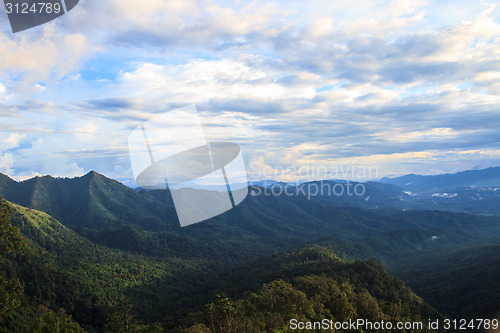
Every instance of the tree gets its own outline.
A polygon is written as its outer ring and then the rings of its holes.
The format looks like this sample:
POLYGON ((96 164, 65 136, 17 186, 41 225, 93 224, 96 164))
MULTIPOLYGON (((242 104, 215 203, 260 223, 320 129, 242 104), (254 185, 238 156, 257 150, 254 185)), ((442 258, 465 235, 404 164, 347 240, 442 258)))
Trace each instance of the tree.
POLYGON ((6 313, 16 308, 21 305, 20 298, 23 292, 23 288, 18 279, 14 279, 8 280, 1 276, 0 277, 0 321, 6 313))
POLYGON ((24 239, 17 228, 12 225, 10 219, 13 213, 11 208, 6 201, 0 198, 0 256, 10 253, 16 250, 25 244, 24 239))
MULTIPOLYGON (((18 229, 11 225, 10 218, 13 212, 10 206, 0 197, 0 256, 13 252, 24 245, 24 240, 18 229)), ((7 279, 0 275, 0 320, 7 312, 16 308, 21 305, 20 298, 23 292, 23 288, 18 279, 7 279)))
POLYGON ((73 321, 71 317, 65 313, 63 309, 60 309, 57 313, 45 307, 40 305, 37 309, 38 314, 36 318, 25 328, 25 333, 83 333, 85 332, 77 323, 73 321))
POLYGON ((235 308, 233 302, 223 293, 217 295, 217 300, 214 302, 208 305, 207 309, 208 319, 211 328, 213 332, 231 332, 232 330, 233 315, 235 308))
POLYGON ((132 316, 131 314, 132 306, 128 304, 121 311, 115 312, 109 317, 106 326, 106 332, 111 332, 115 333, 124 332, 131 332, 130 328, 132 321, 132 316))

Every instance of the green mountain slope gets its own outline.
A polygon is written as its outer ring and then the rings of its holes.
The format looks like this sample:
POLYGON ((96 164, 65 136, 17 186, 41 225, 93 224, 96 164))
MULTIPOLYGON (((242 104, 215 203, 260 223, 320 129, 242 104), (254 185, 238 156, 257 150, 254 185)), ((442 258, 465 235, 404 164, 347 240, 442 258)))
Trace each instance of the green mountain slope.
POLYGON ((396 274, 402 278, 420 295, 427 301, 441 311, 454 318, 498 318, 500 312, 500 245, 496 244, 444 252, 434 255, 421 255, 401 264, 396 274))
MULTIPOLYGON (((41 177, 19 183, 0 176, 0 193, 17 203, 43 209, 45 213, 16 205, 13 222, 28 240, 29 246, 2 260, 1 267, 7 275, 20 277, 25 287, 28 303, 32 306, 42 303, 55 310, 61 306, 87 329, 102 329, 113 315, 125 311, 137 320, 153 322, 178 318, 210 301, 220 289, 232 296, 239 296, 247 290, 257 291, 263 284, 284 278, 291 279, 280 270, 283 258, 267 266, 259 266, 256 260, 309 243, 317 243, 344 259, 374 259, 383 262, 390 272, 398 272, 405 262, 417 262, 418 257, 480 245, 493 241, 500 233, 500 217, 463 214, 439 211, 408 211, 337 206, 324 198, 278 195, 251 195, 240 205, 226 213, 210 220, 184 228, 179 227, 169 191, 137 192, 96 173, 91 173, 83 177, 72 179, 41 177), (241 267, 237 285, 227 280, 241 267)), ((299 277, 324 273, 310 271, 311 265, 299 277)), ((481 264, 488 267, 488 260, 481 264)))
POLYGON ((79 229, 88 228, 99 230, 109 227, 114 227, 131 223, 140 224, 144 226, 153 225, 160 222, 164 224, 173 217, 166 214, 165 207, 172 207, 171 201, 160 202, 147 195, 142 196, 138 193, 116 181, 107 178, 94 172, 90 172, 85 176, 71 179, 63 178, 55 178, 48 176, 33 178, 19 183, 7 180, 0 181, 0 194, 6 199, 24 206, 45 212, 68 225, 79 229))
POLYGON ((137 192, 99 174, 92 172, 83 177, 71 179, 57 179, 49 177, 39 177, 21 183, 5 180, 6 186, 0 188, 0 193, 16 203, 46 212, 80 234, 99 244, 151 256, 167 257, 176 256, 187 259, 210 258, 215 261, 234 262, 248 259, 274 251, 280 251, 325 237, 334 236, 353 242, 384 235, 392 232, 394 237, 403 230, 418 230, 422 235, 442 237, 439 244, 444 243, 444 232, 464 233, 464 241, 480 240, 500 232, 500 218, 447 213, 435 211, 419 211, 369 210, 356 207, 339 207, 324 198, 308 198, 304 196, 270 195, 265 193, 255 196, 249 195, 247 199, 233 210, 207 221, 184 228, 179 226, 170 193, 166 191, 137 192))
MULTIPOLYGON (((221 288, 234 295, 242 295, 247 290, 254 290, 256 285, 279 283, 274 280, 285 279, 292 289, 303 293, 301 282, 311 279, 312 283, 326 284, 332 289, 350 295, 346 300, 357 313, 363 314, 368 305, 379 300, 383 305, 377 315, 392 318, 436 314, 398 280, 387 275, 381 265, 371 262, 347 263, 340 259, 330 250, 314 246, 271 257, 264 257, 246 266, 212 275, 206 271, 213 263, 175 258, 149 258, 99 246, 72 231, 47 214, 13 204, 14 215, 12 221, 26 238, 26 247, 0 260, 0 268, 7 276, 19 278, 25 289, 24 307, 9 316, 11 322, 23 320, 33 308, 41 304, 56 311, 62 307, 88 331, 101 331, 106 327, 117 325, 114 314, 128 312, 135 327, 146 327, 141 323, 182 316, 182 312, 171 314, 179 310, 198 309, 215 295, 221 288), (386 301, 387 297, 418 310, 411 315, 401 307, 398 313, 390 312, 386 301), (248 281, 241 276, 252 277, 248 281), (328 278, 321 278, 326 274, 328 278)), ((324 301, 323 307, 331 308, 333 299, 324 301)), ((308 306, 318 306, 315 300, 310 300, 308 306)), ((318 312, 316 316, 331 314, 331 312, 318 312)), ((10 324, 7 319, 0 327, 10 324)))
MULTIPOLYGON (((440 314, 425 303, 398 279, 387 274, 382 266, 375 262, 346 262, 338 257, 330 250, 317 246, 309 246, 271 257, 241 268, 228 274, 225 281, 225 286, 222 290, 235 296, 235 300, 221 296, 207 307, 205 311, 187 316, 184 320, 171 324, 185 327, 185 331, 209 329, 213 332, 249 332, 272 331, 291 332, 290 322, 293 318, 299 321, 320 322, 325 319, 340 322, 355 318, 362 318, 368 321, 405 322, 418 322, 427 323, 428 319, 443 318, 440 314)), ((324 329, 320 331, 335 331, 324 329)))
MULTIPOLYGON (((12 221, 13 225, 19 228, 27 243, 25 247, 12 254, 1 259, 0 263, 1 269, 7 276, 20 278, 27 296, 25 306, 34 306, 41 304, 53 309, 63 308, 85 328, 92 330, 96 328, 103 328, 108 317, 115 311, 120 311, 130 304, 134 305, 134 312, 140 308, 140 312, 155 311, 169 305, 174 308, 172 297, 168 298, 157 304, 149 298, 149 293, 128 293, 132 288, 146 284, 150 285, 161 279, 171 285, 164 290, 165 294, 174 293, 176 288, 181 288, 179 282, 187 275, 196 275, 203 263, 179 259, 174 257, 160 260, 126 253, 96 245, 72 231, 47 214, 13 204, 14 214, 12 221)), ((160 317, 164 314, 159 311, 156 315, 160 317)))

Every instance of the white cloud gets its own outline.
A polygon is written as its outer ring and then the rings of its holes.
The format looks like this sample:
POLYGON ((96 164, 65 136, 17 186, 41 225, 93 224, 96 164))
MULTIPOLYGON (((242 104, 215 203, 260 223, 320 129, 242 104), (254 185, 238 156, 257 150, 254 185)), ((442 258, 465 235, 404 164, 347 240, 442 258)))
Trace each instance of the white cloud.
POLYGON ((13 155, 9 153, 6 153, 0 156, 0 172, 6 174, 12 174, 14 170, 12 168, 14 164, 14 160, 13 155))
POLYGON ((0 133, 0 137, 2 144, 2 149, 6 150, 18 147, 20 144, 21 140, 25 138, 26 136, 25 134, 21 133, 12 133, 5 135, 7 133, 0 133))
POLYGON ((476 163, 496 164, 499 156, 477 153, 464 155, 460 152, 498 150, 499 134, 500 79, 494 69, 500 64, 498 9, 469 0, 458 6, 455 2, 391 1, 360 1, 356 9, 349 3, 326 1, 301 2, 293 0, 272 2, 151 0, 106 1, 83 1, 70 13, 32 34, 0 34, 0 100, 2 113, 1 136, 15 163, 6 169, 24 174, 35 172, 71 175, 98 168, 111 174, 129 173, 126 151, 126 137, 129 130, 155 114, 174 107, 197 103, 204 118, 207 132, 213 139, 233 139, 242 145, 248 157, 261 156, 271 169, 279 165, 316 163, 330 165, 377 164, 384 173, 462 167, 476 163), (425 169, 425 163, 435 164, 425 169))
MULTIPOLYGON (((92 46, 87 37, 79 33, 67 34, 63 34, 51 32, 45 32, 38 34, 23 34, 12 36, 4 32, 0 34, 0 77, 11 82, 18 86, 17 95, 21 90, 29 94, 39 92, 39 89, 35 89, 36 83, 47 81, 55 81, 70 73, 78 68, 88 56, 95 52, 96 48, 92 46)), ((46 27, 46 31, 52 28, 46 27)))
POLYGON ((253 99, 273 100, 287 98, 314 98, 315 91, 312 82, 319 79, 317 75, 305 73, 297 73, 300 83, 290 86, 285 86, 275 81, 279 78, 280 73, 273 70, 251 67, 241 61, 231 60, 210 60, 196 59, 184 65, 175 66, 161 65, 149 63, 138 64, 133 71, 124 73, 122 77, 125 91, 133 92, 132 96, 167 100, 171 103, 189 104, 194 103, 205 103, 213 99, 224 100, 244 98, 253 99))

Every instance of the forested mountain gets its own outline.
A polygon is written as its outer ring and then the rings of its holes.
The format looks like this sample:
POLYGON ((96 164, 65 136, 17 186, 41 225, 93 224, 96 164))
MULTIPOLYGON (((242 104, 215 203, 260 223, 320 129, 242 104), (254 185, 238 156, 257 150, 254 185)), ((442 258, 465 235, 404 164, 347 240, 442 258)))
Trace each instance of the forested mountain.
POLYGON ((37 306, 41 305, 56 310, 61 307, 85 328, 92 331, 96 328, 104 328, 107 320, 114 312, 120 311, 138 299, 142 300, 139 308, 145 313, 170 301, 172 296, 167 294, 173 292, 168 283, 173 284, 171 277, 175 275, 174 280, 179 281, 181 276, 197 270, 200 263, 175 258, 155 259, 131 254, 99 246, 78 235, 47 214, 19 206, 13 205, 14 214, 11 221, 26 239, 26 245, 12 254, 4 257, 1 262, 2 271, 9 277, 21 279, 26 297, 22 311, 12 314, 10 322, 26 321, 25 317, 32 317, 37 306), (165 285, 162 289, 166 298, 162 303, 156 304, 150 293, 137 291, 129 294, 136 287, 151 284, 160 279, 164 279, 165 285))
POLYGON ((149 324, 153 321, 162 321, 165 329, 174 324, 168 319, 169 310, 197 308, 209 300, 208 293, 214 296, 216 291, 222 290, 233 291, 234 295, 239 295, 258 284, 283 285, 300 291, 302 287, 294 287, 301 276, 313 283, 326 284, 333 290, 337 290, 344 298, 339 301, 334 294, 320 306, 314 298, 307 300, 307 307, 325 306, 324 313, 316 313, 316 316, 327 315, 339 318, 368 310, 368 303, 383 304, 384 309, 379 309, 375 315, 390 319, 429 317, 436 313, 415 296, 398 280, 388 275, 380 265, 368 262, 348 263, 339 258, 330 250, 319 247, 309 247, 258 261, 259 265, 252 264, 252 282, 237 277, 250 267, 241 267, 208 279, 210 274, 199 270, 208 266, 205 262, 171 258, 150 258, 109 249, 96 245, 75 233, 47 214, 12 204, 14 213, 12 219, 26 239, 26 245, 12 254, 1 259, 0 266, 7 278, 20 280, 24 290, 21 307, 9 313, 2 321, 3 331, 22 331, 40 321, 43 328, 52 325, 43 315, 48 310, 56 320, 66 320, 72 322, 59 308, 70 314, 81 326, 90 331, 112 330, 127 321, 138 330, 161 330, 160 324, 149 324), (387 297, 404 305, 408 309, 400 308, 398 313, 390 312, 387 297), (343 312, 338 309, 340 301, 349 305, 349 312, 343 312), (292 284, 274 279, 293 278, 292 284), (121 313, 126 313, 130 317, 122 318, 121 313), (409 309, 421 309, 410 314, 409 309), (374 279, 374 273, 381 276, 374 279))
POLYGON ((414 193, 439 192, 452 188, 471 187, 471 186, 478 187, 500 186, 500 167, 492 167, 481 170, 470 170, 452 174, 447 174, 427 176, 417 175, 412 174, 394 178, 384 178, 380 180, 383 183, 396 185, 406 191, 416 192, 414 193))
MULTIPOLYGON (((336 236, 348 241, 354 241, 381 236, 387 233, 425 229, 428 240, 435 236, 440 237, 440 243, 445 242, 446 233, 461 232, 466 239, 472 241, 489 237, 498 233, 499 218, 429 211, 396 211, 392 209, 363 209, 335 196, 317 196, 276 194, 254 189, 259 194, 249 195, 243 203, 227 213, 207 221, 183 229, 179 225, 169 191, 144 191, 138 192, 92 171, 83 177, 71 179, 58 179, 50 177, 39 177, 18 183, 8 179, 0 184, 0 194, 8 200, 24 206, 45 212, 76 232, 97 243, 148 255, 163 256, 175 255, 188 258, 211 255, 216 257, 218 252, 227 261, 227 252, 235 253, 234 248, 248 245, 250 240, 254 243, 235 260, 241 260, 256 255, 267 253, 271 250, 284 250, 291 246, 329 236, 336 236)), ((378 188, 378 192, 392 196, 397 194, 394 188, 374 183, 370 188, 378 188)))
MULTIPOLYGON (((62 225, 47 214, 13 205, 14 215, 12 220, 26 238, 26 245, 13 254, 1 259, 1 268, 10 279, 19 279, 24 289, 23 305, 3 318, 3 331, 23 331, 39 322, 42 327, 51 327, 52 323, 44 315, 48 310, 56 320, 72 321, 59 308, 70 314, 81 326, 90 331, 98 330, 119 331, 127 324, 137 331, 149 330, 158 331, 165 330, 197 318, 204 318, 206 314, 216 316, 220 315, 221 299, 216 300, 205 314, 192 314, 175 322, 168 320, 165 304, 169 301, 182 308, 182 300, 196 309, 196 303, 206 301, 198 290, 193 294, 191 284, 204 289, 212 283, 208 280, 196 282, 196 277, 204 275, 196 271, 204 264, 177 259, 157 259, 134 255, 97 246, 62 225), (162 324, 150 324, 157 316, 162 324), (160 312, 155 316, 150 312, 160 312)), ((258 329, 286 326, 289 319, 301 314, 312 320, 321 317, 342 320, 358 314, 374 320, 378 318, 395 321, 433 318, 441 316, 418 298, 397 279, 388 275, 379 263, 371 262, 359 262, 349 263, 337 257, 333 251, 318 246, 309 246, 304 248, 271 257, 262 258, 249 266, 239 267, 217 277, 215 284, 207 290, 215 295, 216 291, 224 290, 238 297, 247 292, 251 300, 258 303, 258 308, 248 307, 244 300, 236 301, 235 306, 242 311, 236 314, 232 325, 241 325, 254 331, 258 329), (276 293, 285 298, 286 306, 282 301, 274 304, 270 295, 276 293), (275 313, 267 315, 266 307, 271 307, 275 313), (254 293, 250 292, 257 284, 262 287, 254 293), (250 280, 241 278, 240 274, 251 276, 250 280), (301 304, 297 305, 296 297, 300 298, 301 304)), ((72 330, 79 331, 78 326, 73 322, 72 330)))
POLYGON ((447 314, 454 318, 465 318, 469 319, 482 317, 492 318, 500 316, 500 242, 492 244, 456 250, 450 250, 433 255, 427 254, 413 257, 411 261, 401 262, 398 268, 397 276, 403 278, 413 290, 434 306, 441 309, 446 309, 447 314))
MULTIPOLYGON (((46 212, 73 229, 90 237, 98 231, 119 228, 128 225, 136 225, 143 229, 154 231, 172 230, 178 227, 177 217, 169 191, 135 191, 118 182, 105 177, 95 172, 91 172, 84 176, 71 179, 55 178, 49 176, 37 177, 21 182, 16 182, 4 175, 0 175, 0 195, 6 199, 24 206, 46 212)), ((482 183, 491 185, 482 187, 460 187, 458 181, 456 186, 437 192, 429 192, 417 195, 403 188, 398 185, 375 182, 360 183, 352 182, 319 181, 306 183, 297 186, 275 183, 269 188, 253 187, 244 203, 248 207, 253 196, 267 199, 266 215, 273 209, 271 216, 276 216, 276 210, 272 203, 277 198, 291 200, 292 206, 296 202, 311 201, 316 204, 321 203, 331 208, 357 207, 374 210, 386 209, 411 210, 440 210, 470 213, 500 215, 500 191, 495 184, 496 178, 500 179, 500 168, 491 168, 480 171, 470 171, 478 177, 473 178, 467 173, 452 175, 444 175, 445 179, 457 177, 477 180, 476 184, 482 183), (358 195, 354 194, 354 189, 358 189, 358 195)), ((291 214, 303 220, 309 218, 311 211, 301 211, 293 208, 295 214, 291 214)), ((421 177, 436 177, 440 176, 416 176, 421 177)))
MULTIPOLYGON (((177 322, 179 331, 187 331, 209 329, 213 332, 257 332, 274 330, 286 332, 292 331, 290 325, 292 319, 305 322, 321 322, 326 319, 335 322, 346 322, 353 318, 361 318, 373 322, 384 320, 395 324, 399 322, 418 322, 427 323, 430 318, 435 319, 442 318, 441 314, 426 304, 398 279, 389 275, 379 263, 368 261, 347 262, 337 257, 333 251, 317 246, 308 246, 264 259, 229 273, 224 280, 225 289, 236 296, 243 295, 236 300, 226 297, 225 293, 219 294, 218 299, 207 306, 205 310, 199 313, 189 315, 177 322), (191 328, 182 330, 179 327, 191 328)), ((336 331, 333 327, 321 331, 336 331)), ((424 329, 429 332, 433 330, 424 329)))
MULTIPOLYGON (((462 249, 499 243, 500 217, 439 211, 378 208, 358 205, 347 197, 272 194, 256 187, 243 203, 221 216, 184 228, 180 228, 169 191, 136 191, 92 171, 83 177, 71 179, 40 177, 18 183, 5 176, 0 176, 0 195, 11 201, 14 212, 12 222, 26 239, 26 246, 0 258, 1 275, 6 279, 18 279, 24 288, 22 306, 8 314, 0 325, 4 331, 18 332, 47 313, 47 321, 74 320, 88 332, 121 331, 128 326, 130 331, 161 331, 167 329, 195 329, 214 328, 208 317, 220 314, 220 305, 229 303, 236 310, 234 320, 241 327, 282 328, 288 317, 264 300, 283 291, 302 300, 304 318, 315 319, 309 310, 336 318, 334 300, 313 289, 321 285, 333 292, 340 289, 354 314, 364 314, 362 300, 412 307, 415 318, 401 312, 396 315, 406 319, 427 318, 440 315, 426 305, 398 280, 388 275, 380 264, 368 260, 378 260, 392 273, 403 278, 444 315, 467 314, 456 310, 456 303, 442 301, 474 283, 474 278, 464 280, 465 285, 453 282, 443 295, 432 297, 432 291, 442 283, 440 272, 446 275, 469 267, 478 272, 495 262, 493 255, 487 255, 474 266, 469 262, 461 264, 462 249), (422 274, 418 269, 425 263, 437 265, 430 269, 436 275, 422 274), (395 292, 390 297, 375 291, 377 287, 395 292), (214 297, 223 291, 232 299, 214 297), (205 311, 204 305, 215 300, 205 311), (440 259, 453 255, 451 260, 440 259)), ((373 183, 368 187, 381 203, 386 195, 401 203, 396 185, 373 183)), ((484 280, 490 287, 477 290, 471 287, 466 299, 471 299, 483 292, 496 292, 500 281, 492 277, 484 280)), ((393 310, 379 308, 379 317, 396 318, 393 310)), ((492 315, 479 307, 475 307, 477 316, 492 315)))

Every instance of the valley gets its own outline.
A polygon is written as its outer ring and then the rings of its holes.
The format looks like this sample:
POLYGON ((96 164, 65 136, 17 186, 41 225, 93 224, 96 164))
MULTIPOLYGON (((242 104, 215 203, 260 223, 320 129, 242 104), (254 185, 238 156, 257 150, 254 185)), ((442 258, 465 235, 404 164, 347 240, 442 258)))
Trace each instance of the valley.
MULTIPOLYGON (((7 314, 0 325, 0 332, 22 331, 21 323, 27 325, 50 313, 62 318, 61 309, 84 330, 90 332, 114 332, 128 325, 138 332, 179 331, 203 327, 220 332, 207 318, 225 314, 224 306, 237 309, 233 324, 240 328, 284 327, 291 316, 274 307, 269 297, 285 297, 284 303, 297 304, 294 297, 300 297, 304 319, 314 320, 322 316, 339 320, 354 315, 392 320, 415 320, 453 316, 468 318, 495 316, 500 308, 498 275, 492 267, 498 267, 500 216, 492 213, 480 215, 460 212, 456 209, 410 209, 400 197, 403 192, 397 185, 371 182, 366 184, 367 194, 374 200, 368 204, 365 198, 328 196, 276 195, 251 195, 238 207, 211 220, 184 228, 179 227, 169 191, 137 191, 92 171, 83 177, 70 179, 43 177, 17 182, 0 175, 0 194, 13 209, 12 222, 26 241, 26 246, 0 258, 0 266, 5 277, 19 279, 24 289, 21 306, 7 314), (342 314, 335 302, 317 291, 320 285, 334 293, 348 290, 343 303, 354 312, 342 314), (370 315, 366 301, 378 304, 379 310, 370 315), (395 301, 404 307, 391 313, 395 301), (373 201, 386 205, 372 206, 373 201)), ((489 201, 498 203, 498 197, 491 197, 489 201)))

